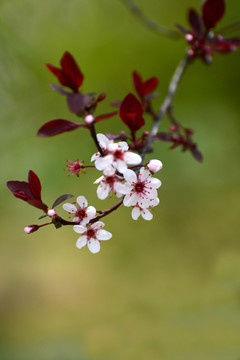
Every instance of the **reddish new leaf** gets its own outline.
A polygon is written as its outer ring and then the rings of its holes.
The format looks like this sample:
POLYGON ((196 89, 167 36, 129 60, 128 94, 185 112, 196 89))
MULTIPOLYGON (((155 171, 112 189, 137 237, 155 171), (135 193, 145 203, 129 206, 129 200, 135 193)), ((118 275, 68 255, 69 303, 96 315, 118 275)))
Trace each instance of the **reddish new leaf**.
POLYGON ((41 184, 39 179, 37 175, 31 170, 30 170, 28 175, 28 179, 30 186, 31 184, 31 189, 36 198, 42 199, 41 198, 41 184))
POLYGON ((57 120, 52 120, 44 124, 38 131, 37 136, 42 137, 49 137, 53 136, 77 129, 79 127, 87 127, 84 125, 78 124, 67 120, 59 119, 55 119, 57 120))
POLYGON ((67 74, 77 87, 78 88, 81 86, 83 81, 84 77, 77 64, 75 60, 72 55, 68 52, 65 52, 60 62, 63 70, 65 74, 67 74))
POLYGON ((202 16, 206 29, 208 30, 215 27, 216 25, 220 20, 224 14, 225 12, 225 4, 224 0, 206 0, 203 5, 202 10, 202 16))
POLYGON ((124 99, 121 105, 120 110, 120 117, 124 123, 128 126, 131 131, 134 132, 138 130, 143 126, 144 126, 145 122, 142 116, 143 112, 142 105, 132 93, 129 93, 124 99))
POLYGON ((156 77, 153 77, 143 82, 141 77, 139 73, 135 71, 133 73, 133 80, 136 91, 141 99, 142 99, 147 95, 151 93, 157 86, 159 81, 158 80, 156 77))
POLYGON ((64 201, 68 199, 73 197, 73 195, 71 194, 65 194, 57 198, 54 202, 52 206, 52 208, 54 208, 58 205, 62 203, 64 201))
POLYGON ((46 64, 46 66, 58 79, 60 83, 64 86, 66 86, 73 90, 74 92, 78 92, 78 88, 82 85, 83 79, 84 77, 77 64, 73 57, 69 52, 65 52, 60 62, 62 67, 61 69, 54 66, 50 64, 46 64))
POLYGON ((203 30, 203 22, 201 16, 192 8, 190 8, 188 15, 188 20, 193 30, 196 35, 201 35, 203 30))
POLYGON ((15 197, 27 202, 28 203, 33 206, 44 211, 46 213, 48 209, 47 205, 42 202, 41 197, 41 184, 39 179, 36 174, 32 171, 30 169, 28 176, 29 182, 21 181, 9 181, 7 182, 7 186, 11 192, 12 192, 15 197))

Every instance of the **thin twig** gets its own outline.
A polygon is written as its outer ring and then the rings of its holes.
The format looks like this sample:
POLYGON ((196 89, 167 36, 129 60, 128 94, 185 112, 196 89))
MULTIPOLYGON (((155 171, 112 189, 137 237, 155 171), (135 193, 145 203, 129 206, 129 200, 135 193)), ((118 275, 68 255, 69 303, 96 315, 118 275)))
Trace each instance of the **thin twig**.
POLYGON ((103 217, 109 214, 115 210, 122 205, 123 201, 124 198, 123 198, 114 205, 110 208, 104 211, 98 216, 90 220, 89 223, 94 223, 99 220, 103 217))
POLYGON ((152 31, 157 33, 163 36, 165 36, 177 39, 182 37, 179 31, 173 30, 168 28, 163 25, 159 24, 156 22, 150 19, 146 16, 138 5, 132 0, 119 0, 122 1, 125 5, 140 22, 141 22, 152 31))
POLYGON ((223 35, 224 34, 231 33, 229 32, 235 31, 240 29, 240 20, 236 20, 236 21, 218 30, 217 33, 219 33, 223 35))
POLYGON ((141 153, 142 159, 143 159, 147 152, 152 148, 153 138, 156 135, 163 116, 170 107, 171 107, 173 99, 177 90, 179 83, 186 68, 190 61, 190 57, 186 54, 185 56, 181 61, 175 71, 169 85, 168 92, 164 100, 155 117, 155 121, 149 134, 147 142, 142 152, 141 153))

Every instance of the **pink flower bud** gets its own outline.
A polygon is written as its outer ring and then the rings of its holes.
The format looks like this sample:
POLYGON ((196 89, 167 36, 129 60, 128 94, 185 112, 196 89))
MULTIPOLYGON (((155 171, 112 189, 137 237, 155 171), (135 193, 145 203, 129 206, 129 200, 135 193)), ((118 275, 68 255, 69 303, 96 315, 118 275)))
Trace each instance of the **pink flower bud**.
POLYGON ((56 213, 55 209, 49 209, 47 213, 47 214, 49 217, 53 217, 57 214, 56 213))
POLYGON ((147 165, 148 169, 153 172, 155 173, 156 172, 160 171, 162 169, 162 165, 163 166, 161 161, 156 159, 152 159, 152 161, 151 159, 147 165))
POLYGON ((191 42, 193 39, 193 35, 189 33, 190 34, 186 34, 185 37, 186 41, 191 42))
POLYGON ((30 226, 26 226, 24 229, 25 233, 29 234, 38 230, 39 228, 39 226, 37 225, 28 225, 30 226))
POLYGON ((85 123, 89 125, 93 123, 94 122, 94 118, 92 114, 87 114, 89 115, 86 115, 84 119, 85 123))

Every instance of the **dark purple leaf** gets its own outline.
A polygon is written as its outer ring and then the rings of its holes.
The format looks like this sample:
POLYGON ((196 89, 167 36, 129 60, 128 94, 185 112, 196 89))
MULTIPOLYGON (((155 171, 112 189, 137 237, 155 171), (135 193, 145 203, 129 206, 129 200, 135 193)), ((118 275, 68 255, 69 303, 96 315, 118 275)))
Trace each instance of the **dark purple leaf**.
POLYGON ((31 189, 35 197, 36 198, 41 199, 41 184, 39 179, 37 175, 31 170, 30 169, 28 176, 28 181, 31 186, 31 189))
POLYGON ((144 126, 145 122, 142 116, 143 112, 142 104, 141 104, 135 96, 131 93, 129 93, 124 99, 121 105, 120 110, 120 117, 124 123, 128 126, 131 131, 134 132, 138 130, 143 126, 144 126))
POLYGON ((224 0, 206 0, 203 5, 202 10, 202 15, 205 26, 207 30, 214 28, 216 25, 220 20, 224 14, 225 12, 225 4, 224 0))
POLYGON ((203 156, 200 151, 196 148, 192 148, 194 149, 191 149, 191 152, 195 159, 200 162, 203 162, 203 156))
POLYGON ((68 94, 67 95, 67 103, 69 108, 72 112, 77 114, 81 112, 85 109, 85 107, 89 105, 91 100, 89 96, 79 93, 70 93, 68 94))
POLYGON ((119 134, 105 133, 105 136, 110 140, 119 140, 126 141, 127 137, 124 131, 123 131, 119 134))
POLYGON ((37 136, 42 137, 49 137, 53 136, 66 132, 74 130, 79 127, 87 127, 84 125, 78 124, 67 120, 59 119, 55 119, 57 120, 52 120, 44 124, 39 130, 37 134, 37 136))
POLYGON ((201 35, 203 31, 203 24, 202 17, 192 8, 190 8, 188 15, 188 20, 193 30, 196 35, 201 35))
POLYGON ((56 84, 54 84, 50 83, 49 86, 54 90, 63 95, 67 95, 72 93, 68 91, 56 84))
POLYGON ((52 206, 52 208, 56 208, 55 207, 63 202, 68 199, 73 197, 73 195, 69 194, 65 194, 57 198, 54 202, 52 206))

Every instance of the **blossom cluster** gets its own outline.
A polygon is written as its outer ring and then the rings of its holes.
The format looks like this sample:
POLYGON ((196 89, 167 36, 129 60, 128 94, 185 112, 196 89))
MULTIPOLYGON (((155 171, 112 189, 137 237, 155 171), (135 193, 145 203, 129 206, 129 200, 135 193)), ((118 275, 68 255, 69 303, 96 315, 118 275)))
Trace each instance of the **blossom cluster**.
POLYGON ((115 106, 118 110, 96 115, 99 103, 105 100, 106 96, 104 92, 98 95, 94 92, 85 94, 82 90, 84 76, 73 56, 69 52, 65 52, 60 61, 60 68, 46 63, 47 69, 57 78, 60 85, 50 84, 53 89, 65 97, 70 112, 83 121, 74 122, 64 119, 54 119, 43 124, 36 134, 40 137, 51 137, 75 130, 88 131, 90 136, 96 147, 96 151, 91 158, 87 166, 84 160, 67 160, 66 169, 69 175, 76 175, 85 174, 87 169, 95 169, 102 173, 95 181, 97 197, 102 201, 109 197, 117 197, 118 201, 107 210, 98 210, 93 206, 89 206, 86 197, 82 195, 78 196, 75 203, 65 202, 74 196, 66 193, 58 197, 50 207, 42 200, 40 179, 31 169, 28 174, 28 181, 8 181, 7 186, 14 196, 43 212, 39 219, 50 218, 49 222, 39 225, 35 224, 26 226, 24 230, 28 235, 48 225, 54 225, 57 230, 66 225, 72 226, 73 230, 79 235, 76 245, 79 249, 87 245, 90 252, 96 253, 100 252, 101 241, 110 239, 113 235, 104 229, 102 218, 110 214, 122 205, 131 209, 131 216, 134 221, 141 217, 147 221, 153 218, 152 211, 159 203, 158 192, 161 182, 154 174, 162 169, 162 162, 158 159, 152 159, 147 162, 143 161, 146 155, 153 152, 154 141, 171 142, 170 149, 181 148, 184 152, 189 151, 197 161, 202 162, 203 157, 196 143, 193 139, 194 131, 182 125, 175 117, 173 113, 172 101, 177 90, 180 79, 188 66, 193 63, 193 59, 201 58, 205 63, 210 63, 215 52, 224 54, 234 52, 240 44, 240 38, 224 39, 220 33, 215 34, 213 30, 225 13, 225 0, 206 0, 203 4, 200 15, 193 9, 189 10, 188 15, 191 31, 180 25, 176 25, 184 35, 189 47, 186 55, 177 68, 169 84, 169 90, 160 107, 156 111, 151 101, 159 95, 154 92, 159 82, 158 78, 154 76, 144 81, 142 77, 137 71, 133 71, 132 78, 135 95, 130 91, 121 101, 112 102, 110 106, 115 106), (117 134, 105 133, 96 133, 96 124, 117 115, 122 125, 127 127, 127 133, 124 129, 117 134), (56 207, 63 202, 63 209, 73 217, 70 221, 63 218, 58 214, 56 207), (165 113, 170 124, 169 131, 158 131, 165 113), (150 118, 153 124, 149 127, 147 122, 150 118))

